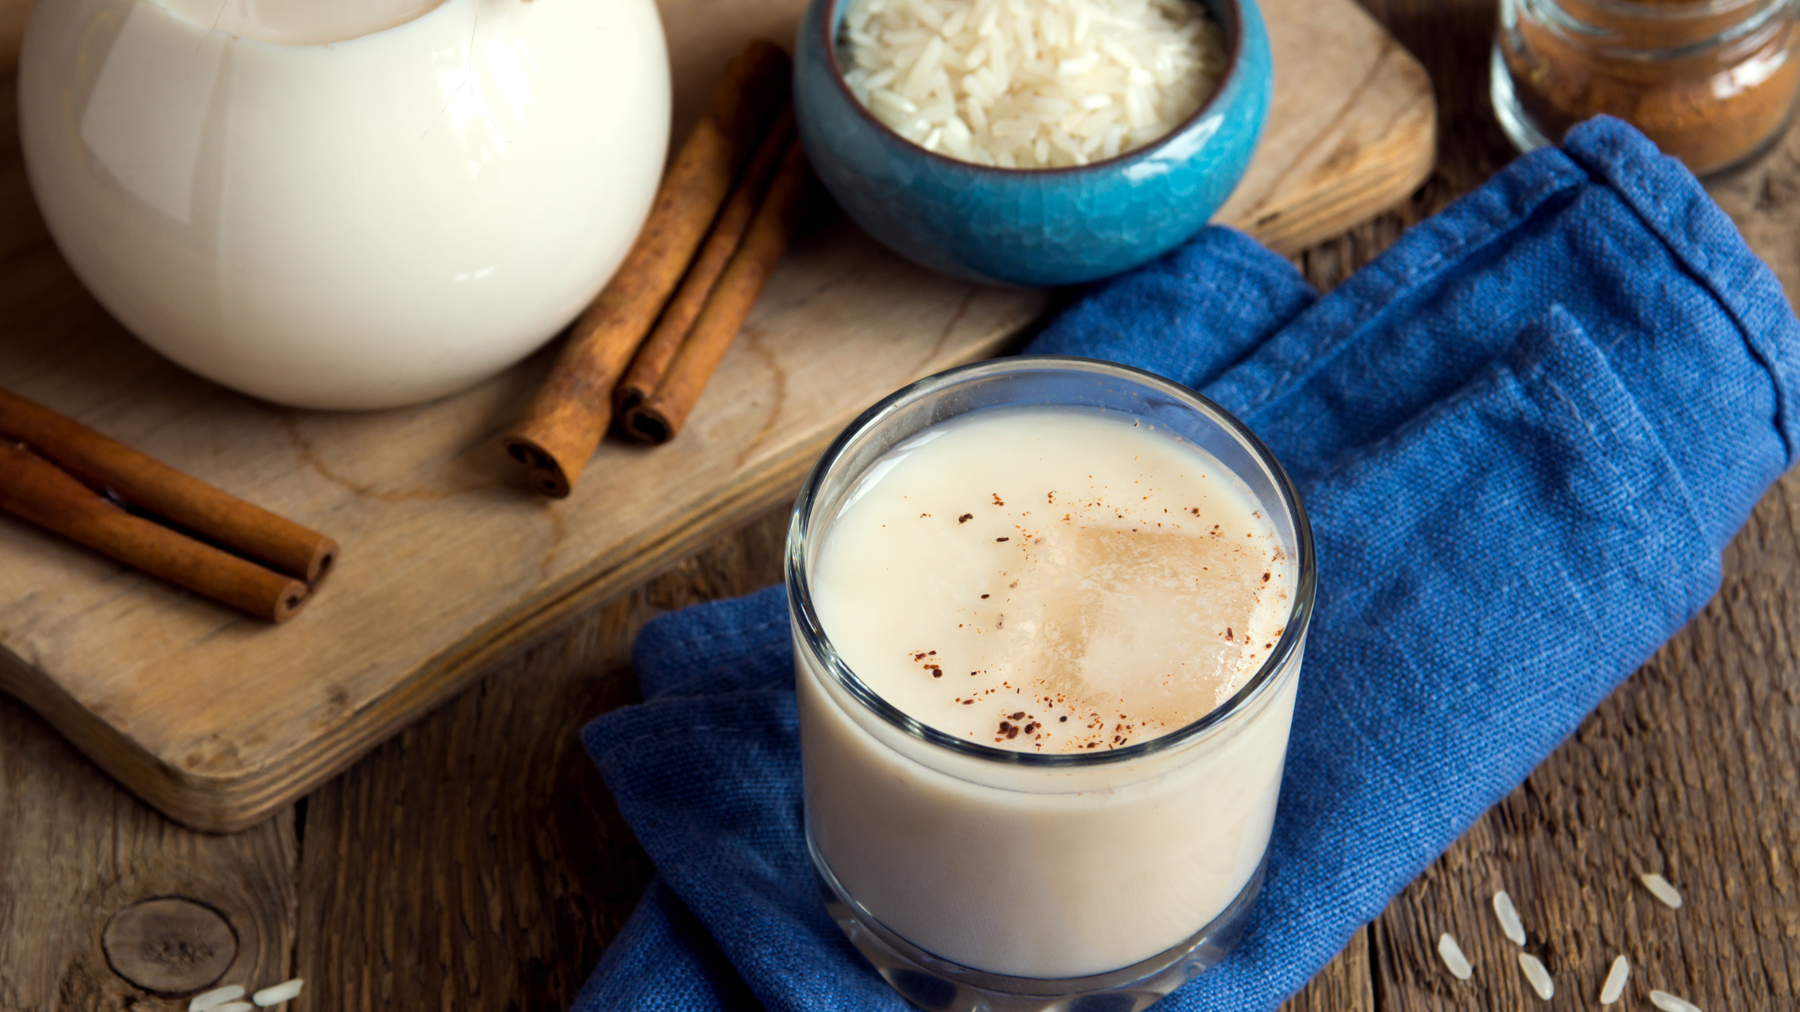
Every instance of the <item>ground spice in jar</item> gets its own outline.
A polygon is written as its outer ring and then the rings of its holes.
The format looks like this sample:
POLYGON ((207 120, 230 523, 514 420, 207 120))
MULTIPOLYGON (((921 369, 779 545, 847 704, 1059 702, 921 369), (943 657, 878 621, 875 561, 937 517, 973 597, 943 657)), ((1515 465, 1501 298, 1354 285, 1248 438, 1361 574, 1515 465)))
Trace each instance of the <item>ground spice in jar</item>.
POLYGON ((1557 141, 1572 125, 1599 113, 1624 118, 1699 175, 1725 170, 1756 154, 1777 137, 1792 113, 1800 77, 1800 64, 1792 59, 1795 13, 1791 0, 1503 0, 1494 64, 1494 106, 1503 126, 1523 149, 1557 141))

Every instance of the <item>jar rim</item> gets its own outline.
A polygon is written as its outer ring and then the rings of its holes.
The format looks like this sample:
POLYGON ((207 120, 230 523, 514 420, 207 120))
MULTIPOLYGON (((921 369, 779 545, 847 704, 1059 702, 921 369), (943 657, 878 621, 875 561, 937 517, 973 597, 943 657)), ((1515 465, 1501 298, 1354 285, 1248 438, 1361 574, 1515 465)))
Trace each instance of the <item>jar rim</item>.
POLYGON ((1314 543, 1309 519, 1292 480, 1271 451, 1245 424, 1214 402, 1184 386, 1145 370, 1112 362, 1070 356, 1020 355, 955 367, 917 381, 884 398, 847 426, 818 459, 805 481, 791 516, 785 554, 786 591, 795 634, 831 679, 864 709, 911 739, 969 758, 1006 765, 1065 769, 1107 766, 1168 752, 1209 734, 1269 694, 1281 674, 1296 667, 1313 611, 1317 579, 1314 543), (828 525, 829 519, 815 517, 826 477, 861 437, 909 405, 962 384, 1026 370, 1065 370, 1123 379, 1145 386, 1204 416, 1242 444, 1267 474, 1293 524, 1297 578, 1286 623, 1276 644, 1253 675, 1228 699, 1182 727, 1139 743, 1105 751, 1065 753, 1018 752, 960 739, 908 715, 876 692, 842 660, 822 626, 812 596, 805 560, 815 521, 828 525))
POLYGON ((1648 62, 1674 61, 1702 55, 1762 30, 1779 15, 1792 12, 1797 0, 1687 0, 1661 3, 1632 0, 1508 0, 1503 6, 1503 25, 1507 8, 1516 8, 1571 41, 1613 59, 1648 62), (1735 16, 1740 16, 1720 26, 1716 32, 1684 42, 1661 45, 1633 45, 1621 37, 1622 28, 1678 27, 1682 25, 1735 16), (1593 14, 1614 18, 1617 24, 1597 24, 1591 19, 1593 14))

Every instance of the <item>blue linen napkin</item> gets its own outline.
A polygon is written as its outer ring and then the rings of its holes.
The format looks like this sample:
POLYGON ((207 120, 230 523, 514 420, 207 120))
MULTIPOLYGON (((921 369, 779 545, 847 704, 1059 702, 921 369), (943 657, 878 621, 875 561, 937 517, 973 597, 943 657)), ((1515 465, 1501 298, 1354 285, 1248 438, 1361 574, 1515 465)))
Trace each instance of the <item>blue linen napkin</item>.
MULTIPOLYGON (((1316 532, 1320 586, 1264 887, 1246 938, 1225 962, 1169 996, 1157 1009, 1260 1012, 1289 997, 1488 807, 1503 798, 1621 681, 1707 602, 1720 582, 1720 552, 1763 492, 1795 459, 1794 381, 1800 330, 1781 288, 1687 171, 1622 122, 1600 118, 1571 131, 1564 148, 1527 155, 1403 239, 1335 292, 1321 299, 1287 263, 1232 230, 1213 228, 1159 261, 1088 292, 1028 349, 1124 361, 1189 383, 1243 419, 1273 448, 1302 489, 1316 532)), ((583 740, 660 874, 576 1002, 575 1009, 905 1009, 823 914, 804 846, 791 650, 784 596, 777 589, 663 616, 644 628, 632 653, 646 701, 596 718, 583 740)))

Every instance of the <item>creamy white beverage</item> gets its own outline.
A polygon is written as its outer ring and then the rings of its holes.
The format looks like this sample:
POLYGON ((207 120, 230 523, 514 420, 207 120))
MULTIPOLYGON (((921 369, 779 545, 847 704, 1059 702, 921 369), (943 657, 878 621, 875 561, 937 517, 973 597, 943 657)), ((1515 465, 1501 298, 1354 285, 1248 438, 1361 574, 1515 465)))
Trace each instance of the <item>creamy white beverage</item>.
MULTIPOLYGON (((847 670, 905 717, 974 746, 1042 755, 1092 756, 1151 743, 1196 722, 1244 688, 1274 651, 1293 612, 1298 567, 1264 506, 1236 474, 1194 444, 1122 415, 1061 408, 1003 408, 963 416, 906 438, 863 472, 824 531, 808 581, 820 626, 847 670)), ((1272 822, 1297 678, 1276 679, 1219 727, 1116 762, 1054 767, 999 762, 932 744, 875 715, 801 648, 799 683, 809 831, 818 855, 840 886, 884 926, 930 954, 982 971, 1039 979, 1088 976, 1136 964, 1182 943, 1212 921, 1246 888, 1261 861, 1272 822)))
POLYGON ((827 633, 849 667, 885 699, 928 726, 1002 748, 1054 753, 1118 748, 1190 724, 1230 696, 1268 655, 1283 629, 1292 582, 1289 561, 1261 507, 1230 471, 1202 451, 1131 423, 1077 411, 1015 410, 939 425, 897 448, 865 478, 866 487, 832 525, 814 573, 813 596, 827 633))
POLYGON ((666 48, 655 4, 644 0, 59 0, 34 5, 19 66, 20 131, 31 187, 60 250, 90 291, 127 328, 177 363, 220 383, 268 400, 310 408, 381 408, 427 400, 473 384, 532 352, 579 314, 622 260, 654 198, 669 134, 670 84, 666 48))

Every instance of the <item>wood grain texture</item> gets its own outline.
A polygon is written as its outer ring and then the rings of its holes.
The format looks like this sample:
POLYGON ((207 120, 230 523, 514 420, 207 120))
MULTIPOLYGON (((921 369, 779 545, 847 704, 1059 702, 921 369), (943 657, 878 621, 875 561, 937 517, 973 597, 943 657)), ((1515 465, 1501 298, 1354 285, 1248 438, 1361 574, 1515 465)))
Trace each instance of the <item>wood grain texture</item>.
POLYGON ((185 997, 170 998, 137 988, 111 969, 101 939, 107 922, 121 909, 155 897, 183 897, 211 907, 227 920, 236 934, 236 956, 223 975, 229 981, 273 983, 290 977, 297 910, 296 875, 298 855, 291 807, 241 835, 217 836, 196 833, 172 823, 130 795, 84 759, 38 717, 13 700, 0 696, 0 1012, 90 1012, 105 1009, 169 1012, 187 1007, 185 997))
POLYGON ((109 966, 123 979, 143 990, 165 994, 191 994, 212 987, 230 969, 238 950, 237 931, 223 914, 193 899, 163 896, 142 900, 113 913, 102 930, 101 945, 109 966))
POLYGON ((424 1006, 466 1009, 552 1009, 566 1007, 636 902, 652 871, 579 744, 578 731, 595 714, 636 699, 636 684, 627 667, 629 645, 639 625, 656 613, 705 600, 742 594, 778 581, 788 512, 778 508, 631 593, 605 605, 488 674, 475 688, 379 748, 310 797, 305 806, 305 843, 300 872, 299 966, 313 982, 295 1010, 359 1011, 424 1006))
MULTIPOLYGON (((544 354, 475 389, 416 409, 339 416, 284 410, 232 395, 178 370, 131 340, 85 295, 55 253, 27 202, 9 121, 0 132, 0 383, 198 477, 331 535, 344 546, 338 571, 297 620, 270 630, 10 520, 0 520, 0 684, 39 711, 112 774, 154 805, 197 827, 224 831, 254 824, 467 685, 483 668, 581 609, 607 598, 790 494, 819 450, 857 411, 910 380, 994 352, 1048 305, 1044 292, 970 287, 901 264, 840 220, 802 238, 784 261, 677 442, 655 450, 604 444, 572 498, 549 504, 524 491, 497 444, 548 365, 544 354)), ((1339 229, 1405 194, 1430 162, 1432 98, 1419 68, 1349 0, 1268 0, 1265 6, 1279 63, 1275 117, 1237 205, 1223 215, 1280 244, 1339 229)), ((713 82, 716 51, 734 52, 753 31, 787 34, 800 0, 664 0, 682 116, 713 82)))
POLYGON ((1278 252, 1291 253, 1338 234, 1409 195, 1430 173, 1434 161, 1438 119, 1429 79, 1418 61, 1361 8, 1305 0, 1261 0, 1268 21, 1277 82, 1268 126, 1249 172, 1216 218, 1241 228, 1278 252))

